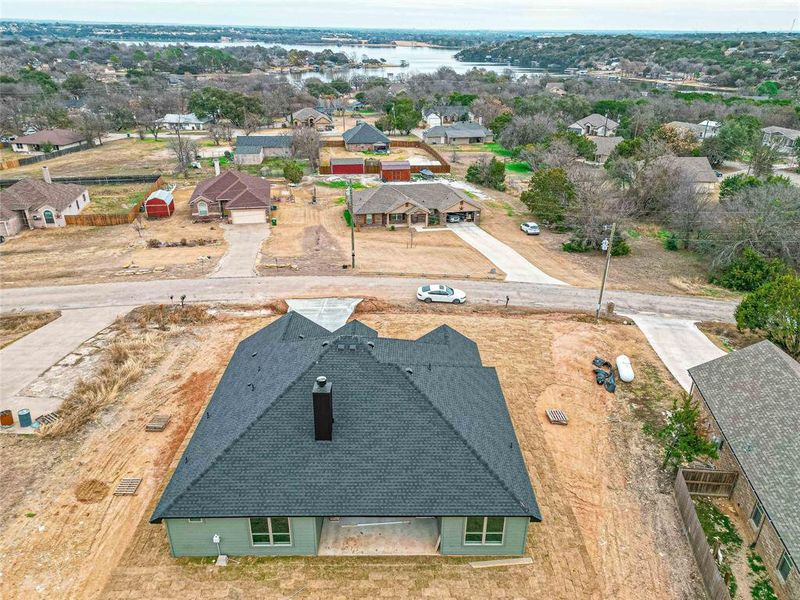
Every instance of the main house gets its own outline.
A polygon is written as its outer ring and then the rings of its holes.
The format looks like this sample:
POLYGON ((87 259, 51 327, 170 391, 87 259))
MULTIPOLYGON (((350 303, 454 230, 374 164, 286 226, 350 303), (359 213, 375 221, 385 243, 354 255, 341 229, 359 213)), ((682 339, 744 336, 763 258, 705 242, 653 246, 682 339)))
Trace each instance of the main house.
POLYGON ((233 224, 266 223, 271 204, 271 189, 269 181, 236 170, 230 169, 197 185, 191 197, 189 204, 193 218, 199 220, 221 219, 227 216, 233 224))
POLYGON ((195 131, 205 130, 210 122, 210 118, 198 118, 195 113, 181 114, 166 114, 163 118, 157 120, 156 123, 159 127, 172 130, 195 131))
POLYGON ((657 158, 656 162, 665 166, 676 170, 689 182, 693 184, 696 192, 712 194, 717 191, 719 180, 707 157, 703 156, 697 157, 687 156, 683 157, 669 156, 657 158))
POLYGON ((606 116, 595 113, 575 122, 567 127, 568 131, 587 136, 614 136, 619 126, 619 124, 606 116))
POLYGON ((41 180, 29 178, 21 180, 0 192, 0 236, 7 238, 15 235, 25 229, 62 227, 66 225, 65 216, 78 214, 91 201, 87 187, 73 184, 52 183, 47 168, 43 167, 45 179, 41 180))
POLYGON ((693 123, 678 121, 667 122, 665 126, 676 130, 690 133, 699 141, 716 136, 721 124, 717 121, 705 120, 697 124, 693 123))
POLYGON ((693 395, 702 401, 706 422, 720 448, 717 467, 739 473, 731 498, 750 528, 744 535, 746 542, 754 542, 756 550, 762 558, 779 598, 800 599, 800 575, 796 566, 800 555, 800 451, 800 364, 769 341, 763 341, 690 369, 693 395))
POLYGON ((388 151, 390 144, 389 138, 381 131, 374 126, 366 122, 360 121, 353 127, 345 131, 342 136, 346 149, 350 151, 388 151))
POLYGON ((468 107, 461 105, 440 105, 427 108, 423 111, 423 117, 428 128, 454 123, 460 121, 472 121, 475 117, 470 111, 468 107))
POLYGON ((267 157, 290 157, 292 153, 292 147, 293 137, 290 135, 273 135, 269 136, 237 136, 234 160, 235 164, 254 165, 258 165, 267 157))
POLYGON ((151 518, 151 523, 164 523, 173 556, 365 554, 516 555, 524 553, 528 523, 542 519, 495 369, 483 366, 476 343, 444 325, 415 340, 380 338, 374 330, 355 320, 332 333, 293 311, 239 343, 151 518))
POLYGON ((478 123, 470 122, 457 122, 449 125, 445 125, 435 126, 423 132, 423 138, 425 142, 432 145, 437 144, 449 144, 462 145, 480 143, 490 143, 493 139, 493 132, 478 123))
POLYGON ((774 126, 770 126, 762 129, 764 143, 770 145, 774 146, 777 151, 786 154, 794 153, 800 144, 800 130, 791 129, 783 127, 774 126))
POLYGON ((292 127, 309 127, 321 130, 329 130, 333 128, 333 121, 331 117, 313 108, 305 107, 291 114, 290 123, 292 127))
POLYGON ((442 224, 449 219, 479 223, 481 207, 461 191, 441 183, 410 183, 408 184, 385 184, 377 187, 354 191, 353 196, 353 212, 357 226, 401 226, 442 224))
POLYGON ((60 129, 56 128, 37 131, 30 134, 17 137, 12 143, 12 149, 16 152, 41 152, 47 149, 55 151, 84 146, 89 147, 87 136, 75 130, 67 129, 60 129))

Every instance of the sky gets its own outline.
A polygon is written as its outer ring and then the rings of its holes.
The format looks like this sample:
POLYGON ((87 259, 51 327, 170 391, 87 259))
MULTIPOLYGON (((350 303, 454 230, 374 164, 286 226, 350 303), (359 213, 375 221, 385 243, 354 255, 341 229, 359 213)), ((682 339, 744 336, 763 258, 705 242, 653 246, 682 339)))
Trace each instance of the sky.
POLYGON ((475 29, 556 31, 617 30, 708 31, 789 31, 795 19, 794 31, 800 31, 800 0, 403 0, 399 2, 380 2, 372 0, 234 0, 227 2, 210 0, 0 0, 0 19, 68 20, 75 21, 277 26, 426 29, 475 29))

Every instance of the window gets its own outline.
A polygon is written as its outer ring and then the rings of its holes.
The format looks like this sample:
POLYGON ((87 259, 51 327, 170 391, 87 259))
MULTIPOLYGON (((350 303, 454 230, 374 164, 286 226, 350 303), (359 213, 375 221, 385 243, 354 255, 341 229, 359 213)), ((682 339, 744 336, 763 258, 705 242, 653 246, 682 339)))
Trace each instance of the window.
POLYGON ((390 223, 403 223, 405 220, 405 215, 402 213, 393 213, 389 215, 389 219, 390 223))
POLYGON ((464 545, 501 545, 503 541, 505 522, 505 517, 467 517, 465 524, 464 545))
POLYGON ((206 202, 205 201, 201 201, 197 203, 198 216, 207 216, 208 214, 208 206, 206 202))
POLYGON ((793 562, 791 558, 785 549, 780 559, 777 567, 778 573, 782 581, 786 581, 793 567, 793 562))
POLYGON ((288 517, 253 517, 249 519, 251 535, 252 545, 256 546, 267 545, 291 545, 290 521, 288 517))
POLYGON ((190 523, 203 523, 203 518, 187 518, 187 521, 190 523))
POLYGON ((373 214, 366 214, 366 224, 368 225, 372 225, 373 223, 373 214))
POLYGON ((764 513, 763 509, 758 501, 754 507, 752 513, 751 511, 750 519, 755 528, 760 527, 764 517, 764 513))

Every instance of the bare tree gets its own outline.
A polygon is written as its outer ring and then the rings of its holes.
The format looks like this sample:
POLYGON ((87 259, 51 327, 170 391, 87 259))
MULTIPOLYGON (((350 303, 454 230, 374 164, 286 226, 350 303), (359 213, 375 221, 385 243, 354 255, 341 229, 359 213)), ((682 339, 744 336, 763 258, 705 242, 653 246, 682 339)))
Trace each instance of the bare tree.
POLYGON ((100 146, 103 145, 102 136, 108 132, 110 125, 103 115, 88 111, 81 114, 77 121, 78 130, 85 135, 91 146, 94 145, 96 139, 100 146))
POLYGON ((302 127, 294 130, 292 136, 292 145, 291 150, 293 156, 309 160, 312 170, 316 171, 319 165, 320 141, 319 131, 312 127, 302 127))
POLYGON ((196 159, 197 151, 197 145, 194 140, 187 136, 178 135, 169 139, 168 144, 169 148, 175 156, 176 160, 176 173, 185 173, 191 164, 196 159))

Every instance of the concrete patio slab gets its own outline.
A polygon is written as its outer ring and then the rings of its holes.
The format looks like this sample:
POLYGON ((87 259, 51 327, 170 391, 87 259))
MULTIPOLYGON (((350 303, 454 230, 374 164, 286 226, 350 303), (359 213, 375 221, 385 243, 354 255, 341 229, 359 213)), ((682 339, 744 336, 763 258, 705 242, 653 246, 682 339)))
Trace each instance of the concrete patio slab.
POLYGON ((415 517, 343 517, 336 522, 326 518, 323 523, 318 554, 331 556, 404 555, 434 555, 438 553, 439 530, 436 518, 415 517))
POLYGON ((290 311, 295 311, 332 332, 345 324, 355 308, 362 298, 317 298, 315 299, 286 299, 290 311))

